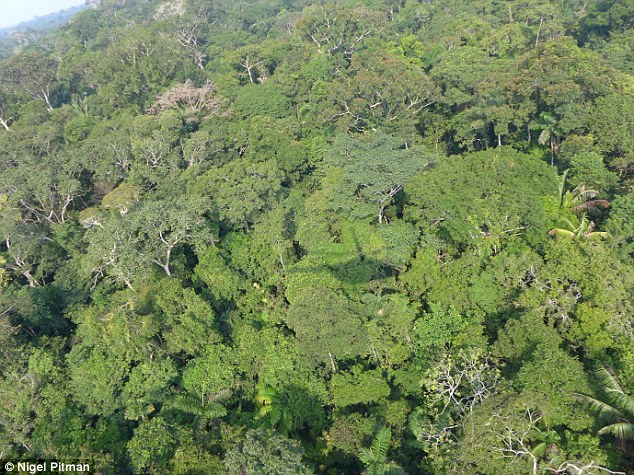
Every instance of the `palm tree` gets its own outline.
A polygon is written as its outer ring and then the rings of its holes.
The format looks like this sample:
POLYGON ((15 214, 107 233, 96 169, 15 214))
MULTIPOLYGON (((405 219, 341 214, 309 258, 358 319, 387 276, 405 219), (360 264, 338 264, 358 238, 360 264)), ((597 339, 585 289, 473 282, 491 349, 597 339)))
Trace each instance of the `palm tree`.
POLYGON ((258 384, 257 389, 257 393, 254 399, 258 409, 257 418, 265 420, 271 428, 276 428, 279 424, 279 430, 283 433, 287 434, 293 427, 293 420, 292 415, 282 395, 278 391, 271 387, 263 384, 258 384))
POLYGON ((368 292, 364 294, 361 298, 361 302, 371 308, 372 313, 382 317, 384 313, 384 308, 385 304, 389 301, 390 297, 389 295, 384 295, 382 289, 380 289, 375 292, 368 292))
POLYGON ((626 393, 615 375, 607 365, 600 365, 594 370, 595 378, 601 383, 603 398, 599 399, 588 395, 575 393, 575 398, 584 404, 604 425, 598 432, 600 435, 611 434, 621 442, 621 449, 625 450, 626 442, 634 440, 634 396, 626 393))
POLYGON ((560 137, 562 133, 558 125, 558 122, 556 117, 546 112, 541 112, 540 117, 541 121, 537 124, 543 129, 538 139, 539 145, 549 145, 551 152, 551 166, 554 166, 554 160, 559 150, 560 144, 560 137))
POLYGON ((366 475, 404 475, 405 473, 402 468, 393 462, 387 462, 387 453, 390 445, 391 435, 390 429, 386 427, 382 427, 377 433, 370 448, 362 448, 359 453, 359 458, 366 468, 363 474, 366 475))
POLYGON ((196 396, 189 393, 184 393, 177 396, 173 403, 173 407, 181 411, 198 417, 205 420, 216 419, 224 416, 228 413, 226 409, 219 401, 228 398, 231 392, 226 390, 215 394, 203 394, 196 396))
POLYGON ((566 190, 567 179, 569 170, 566 170, 560 178, 559 191, 559 205, 560 209, 570 210, 578 215, 587 214, 591 216, 595 216, 599 214, 601 210, 611 207, 608 201, 600 199, 596 200, 592 199, 598 194, 597 191, 586 187, 584 184, 580 184, 572 190, 566 190))
POLYGON ((584 241, 605 240, 611 238, 611 234, 607 232, 594 231, 595 223, 588 220, 585 214, 582 214, 580 222, 578 225, 574 225, 569 219, 562 219, 558 222, 564 226, 551 229, 548 234, 553 235, 558 235, 570 237, 576 241, 584 241))

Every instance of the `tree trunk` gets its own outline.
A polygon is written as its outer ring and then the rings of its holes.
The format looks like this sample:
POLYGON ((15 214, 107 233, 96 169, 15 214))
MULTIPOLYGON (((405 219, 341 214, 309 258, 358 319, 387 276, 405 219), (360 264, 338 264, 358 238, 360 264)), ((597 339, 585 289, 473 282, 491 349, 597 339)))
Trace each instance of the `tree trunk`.
POLYGON ((276 241, 276 244, 278 252, 280 263, 281 264, 284 275, 286 275, 286 269, 282 253, 280 249, 279 241, 276 241))
POLYGON ((163 269, 167 276, 171 278, 171 272, 169 266, 169 261, 165 264, 164 264, 157 259, 156 259, 151 262, 153 262, 157 265, 163 269))
POLYGON ((48 91, 47 91, 43 89, 40 91, 42 92, 42 96, 46 104, 48 113, 49 112, 52 112, 53 108, 50 102, 49 97, 48 91))
POLYGON ((35 288, 40 286, 39 282, 31 275, 29 271, 24 271, 22 272, 23 276, 27 279, 29 287, 35 288))
POLYGON ((7 121, 1 116, 0 117, 0 125, 2 125, 6 131, 10 131, 10 128, 7 121))
POLYGON ((241 65, 244 67, 247 72, 250 82, 253 83, 255 82, 253 78, 252 70, 255 66, 255 65, 251 63, 249 57, 247 56, 246 58, 241 61, 241 65))
POLYGON ((336 368, 333 356, 332 355, 329 351, 328 353, 328 357, 329 356, 333 371, 334 372, 336 372, 336 368))
POLYGON ((124 277, 124 282, 126 286, 127 287, 134 292, 135 290, 131 283, 129 279, 125 278, 124 277))
POLYGON ((170 264, 172 247, 169 247, 166 253, 166 257, 164 269, 168 277, 169 277, 173 276, 171 275, 170 264))
POLYGON ((542 14, 540 19, 540 23, 538 29, 536 37, 535 45, 535 49, 538 48, 539 44, 540 37, 542 26, 543 26, 544 14, 542 14))

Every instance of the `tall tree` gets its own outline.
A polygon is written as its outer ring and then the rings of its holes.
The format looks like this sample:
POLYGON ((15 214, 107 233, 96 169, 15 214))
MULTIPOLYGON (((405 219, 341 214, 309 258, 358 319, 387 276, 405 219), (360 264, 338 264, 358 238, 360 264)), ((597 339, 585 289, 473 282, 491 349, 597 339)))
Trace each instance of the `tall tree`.
POLYGON ((331 371, 337 372, 337 360, 351 359, 368 354, 369 346, 367 332, 354 306, 344 297, 328 289, 316 287, 304 289, 300 294, 295 297, 287 313, 286 320, 290 328, 296 335, 299 350, 304 353, 317 364, 324 362, 331 371))
POLYGON ((0 88, 5 89, 17 94, 25 94, 35 99, 43 101, 46 107, 49 112, 53 110, 52 100, 53 88, 53 83, 55 79, 59 61, 54 57, 35 51, 30 51, 18 54, 2 62, 0 69, 0 88))
POLYGON ((376 216, 380 224, 386 220, 385 210, 402 190, 405 183, 409 177, 429 167, 432 163, 432 154, 420 148, 408 146, 387 135, 377 133, 370 135, 369 140, 358 139, 347 136, 339 136, 334 145, 326 155, 326 163, 341 167, 345 172, 339 185, 334 188, 333 207, 337 210, 346 210, 354 217, 365 218, 372 215, 376 216))

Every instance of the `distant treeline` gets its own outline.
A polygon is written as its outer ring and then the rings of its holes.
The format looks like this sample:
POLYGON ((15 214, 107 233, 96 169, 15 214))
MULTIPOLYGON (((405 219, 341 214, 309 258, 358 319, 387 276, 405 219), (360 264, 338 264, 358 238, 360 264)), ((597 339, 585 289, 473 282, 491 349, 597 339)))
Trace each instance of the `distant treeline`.
POLYGON ((16 52, 21 48, 37 42, 47 33, 67 23, 73 16, 87 7, 86 5, 79 5, 50 14, 36 17, 31 20, 19 23, 19 24, 3 28, 0 28, 0 60, 16 52))

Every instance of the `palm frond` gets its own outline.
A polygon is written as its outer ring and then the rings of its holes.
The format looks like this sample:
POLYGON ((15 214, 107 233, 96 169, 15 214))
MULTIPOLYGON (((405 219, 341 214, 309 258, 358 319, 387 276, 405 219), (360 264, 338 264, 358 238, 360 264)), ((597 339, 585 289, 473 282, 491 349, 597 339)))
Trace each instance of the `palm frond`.
POLYGON ((223 417, 227 414, 226 408, 217 402, 214 402, 209 404, 202 408, 202 412, 201 416, 206 418, 213 419, 223 417))
POLYGON ((265 414, 268 415, 269 423, 271 427, 274 427, 279 423, 283 416, 283 411, 276 405, 272 406, 268 406, 269 410, 265 414))
POLYGON ((601 384, 604 395, 608 402, 604 402, 595 398, 581 394, 574 394, 575 398, 583 403, 592 412, 600 418, 609 423, 599 430, 597 434, 610 434, 621 440, 634 440, 634 397, 626 393, 611 368, 603 363, 595 367, 594 372, 594 376, 601 384))
POLYGON ((625 393, 621 390, 617 390, 609 388, 605 390, 608 399, 612 405, 619 409, 619 411, 625 414, 628 419, 634 419, 634 397, 625 393))
POLYGON ((391 433, 390 429, 386 427, 381 427, 377 432, 370 448, 363 448, 359 451, 358 456, 360 460, 366 467, 366 472, 369 474, 380 474, 384 473, 384 468, 387 457, 387 453, 389 449, 391 437, 391 433))
POLYGON ((572 201, 573 204, 581 204, 586 201, 593 198, 598 194, 596 190, 586 188, 586 185, 580 184, 571 193, 573 198, 572 201))
POLYGON ((372 444, 372 450, 378 459, 376 460, 385 461, 387 456, 387 452, 389 448, 391 437, 391 433, 390 429, 386 427, 382 427, 377 433, 374 440, 372 444))
POLYGON ((609 404, 587 395, 576 393, 572 396, 587 407, 589 411, 601 419, 608 420, 613 420, 619 417, 623 417, 623 414, 616 408, 609 404))
POLYGON ((587 214, 591 216, 597 216, 601 211, 610 207, 610 203, 606 200, 602 199, 592 200, 598 193, 595 189, 587 188, 585 184, 580 184, 570 192, 565 190, 568 171, 567 169, 560 178, 558 193, 560 205, 560 209, 569 209, 577 215, 587 214))
POLYGON ((197 415, 201 408, 200 401, 196 398, 188 394, 179 395, 174 401, 173 406, 180 411, 195 415, 197 415))
POLYGON ((616 376, 613 372, 611 368, 606 365, 600 364, 595 367, 593 372, 594 376, 606 390, 610 389, 608 390, 623 392, 620 384, 616 376))
POLYGON ((358 455, 360 460, 363 464, 367 466, 373 463, 375 460, 374 454, 371 449, 367 448, 361 448, 358 455))
POLYGON ((278 395, 277 391, 273 388, 269 386, 263 385, 258 385, 257 393, 254 399, 257 404, 264 406, 272 404, 276 400, 278 399, 278 395))
MULTIPOLYGON (((578 226, 573 223, 568 219, 564 218, 561 219, 556 222, 560 225, 561 229, 562 228, 573 232, 578 229, 580 225, 578 226)), ((583 223, 583 219, 582 217, 582 221, 583 223)))
POLYGON ((218 393, 210 394, 206 397, 207 403, 218 401, 229 398, 233 392, 229 389, 222 389, 217 392, 218 393))
POLYGON ((634 440, 634 424, 627 422, 618 422, 620 423, 611 424, 602 428, 597 432, 602 435, 607 434, 612 435, 619 439, 626 440, 634 440))
POLYGON ((579 225, 577 229, 577 233, 580 234, 585 235, 593 231, 595 224, 593 221, 587 219, 587 215, 582 213, 579 225))
POLYGON ((547 442, 543 442, 534 447, 531 452, 533 456, 539 459, 539 458, 543 457, 545 453, 547 448, 547 442))
POLYGON ((573 211, 578 215, 585 213, 591 216, 597 216, 603 209, 607 209, 610 207, 610 203, 606 200, 592 200, 577 205, 573 207, 573 211))
POLYGON ((293 426, 293 419, 291 414, 290 411, 286 410, 281 410, 281 415, 280 419, 282 427, 287 431, 291 430, 293 426))
POLYGON ((374 294, 370 292, 367 292, 363 294, 361 298, 361 302, 365 304, 371 304, 376 302, 378 297, 374 294))
POLYGON ((261 419, 267 417, 271 411, 272 411, 274 406, 270 404, 263 404, 258 406, 257 411, 257 418, 261 419))
POLYGON ((586 239, 591 241, 602 240, 608 240, 612 238, 612 235, 608 232, 592 232, 585 235, 586 239))
POLYGON ((390 462, 388 466, 385 467, 385 470, 384 475, 407 475, 407 473, 402 467, 397 464, 393 462, 390 462))
POLYGON ((367 466, 365 472, 364 470, 364 475, 384 475, 384 466, 382 463, 374 462, 367 466))
POLYGON ((559 189, 558 188, 559 194, 560 208, 564 208, 565 199, 566 195, 567 194, 565 190, 566 188, 567 177, 570 169, 566 169, 560 178, 559 189))
POLYGON ((217 402, 212 402, 203 406, 198 398, 188 394, 179 395, 174 401, 173 407, 181 411, 193 415, 212 419, 222 417, 227 413, 226 408, 217 402))
POLYGON ((571 238, 575 238, 576 236, 574 232, 566 229, 560 228, 555 228, 550 230, 548 234, 551 235, 557 235, 566 236, 571 238))

